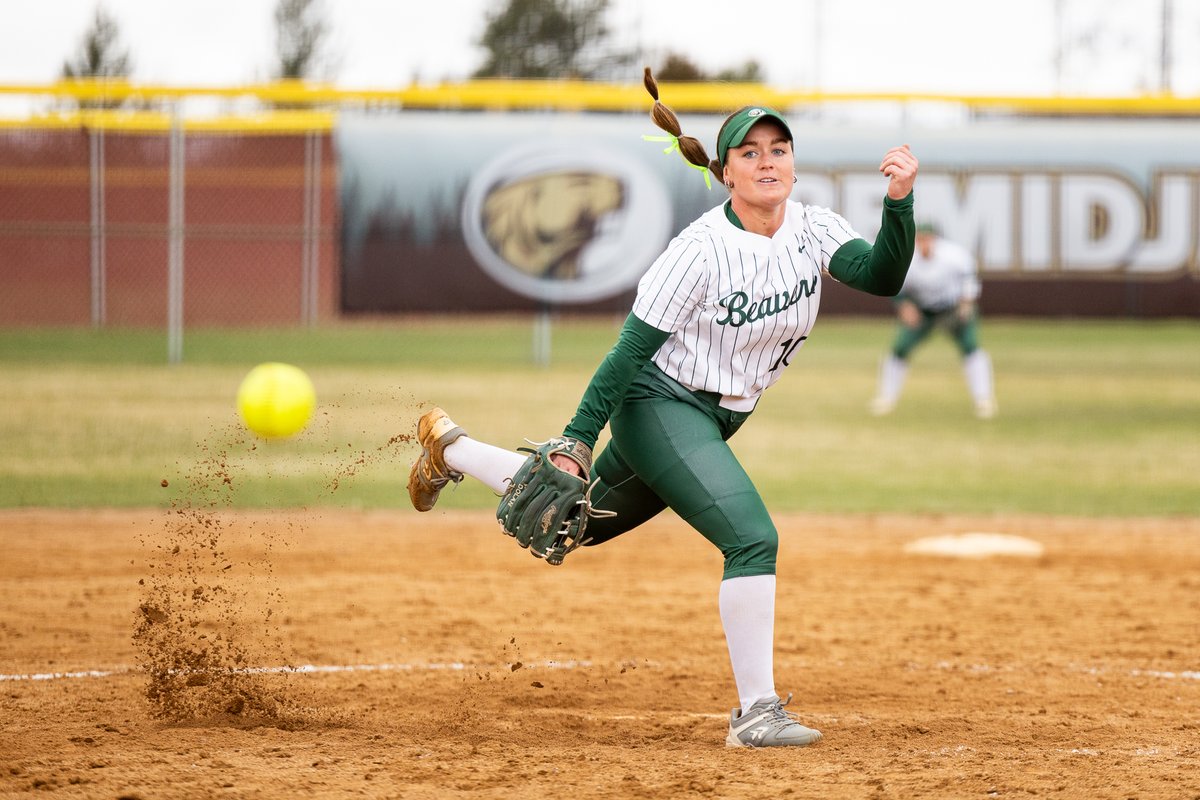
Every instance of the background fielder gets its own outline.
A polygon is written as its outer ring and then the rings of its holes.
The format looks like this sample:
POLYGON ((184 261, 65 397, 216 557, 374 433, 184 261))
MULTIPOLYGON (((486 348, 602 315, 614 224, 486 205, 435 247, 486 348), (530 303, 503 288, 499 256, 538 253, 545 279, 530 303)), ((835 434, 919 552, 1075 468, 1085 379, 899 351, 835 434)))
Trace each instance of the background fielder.
POLYGON ((917 226, 914 256, 902 289, 894 300, 898 326, 891 350, 881 363, 877 393, 871 404, 872 413, 885 416, 894 410, 902 390, 912 352, 937 327, 943 327, 953 339, 963 359, 964 376, 978 417, 988 419, 997 413, 990 356, 979 345, 979 320, 978 301, 981 291, 976 259, 967 249, 941 236, 935 225, 924 223, 917 226))

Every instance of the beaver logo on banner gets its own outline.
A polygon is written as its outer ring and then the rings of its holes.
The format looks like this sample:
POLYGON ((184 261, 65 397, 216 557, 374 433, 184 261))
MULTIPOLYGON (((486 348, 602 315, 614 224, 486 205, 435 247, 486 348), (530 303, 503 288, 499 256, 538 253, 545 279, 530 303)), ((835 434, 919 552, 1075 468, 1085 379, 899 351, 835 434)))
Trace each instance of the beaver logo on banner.
POLYGON ((604 299, 632 288, 664 247, 669 233, 672 205, 657 177, 643 169, 635 160, 576 140, 567 145, 542 144, 535 147, 524 146, 502 153, 484 167, 467 186, 462 209, 462 226, 467 246, 478 264, 496 281, 518 294, 551 303, 584 303, 604 299))

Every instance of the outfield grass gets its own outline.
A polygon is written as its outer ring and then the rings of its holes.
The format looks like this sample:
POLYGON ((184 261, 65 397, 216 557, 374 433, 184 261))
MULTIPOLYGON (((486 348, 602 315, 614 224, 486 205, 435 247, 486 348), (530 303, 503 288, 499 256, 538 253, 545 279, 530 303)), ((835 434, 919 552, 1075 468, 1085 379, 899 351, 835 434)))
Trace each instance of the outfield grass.
MULTIPOLYGON (((404 507, 404 480, 416 447, 394 437, 411 432, 418 410, 440 403, 476 437, 509 447, 562 431, 595 365, 610 347, 621 319, 555 320, 551 366, 531 364, 532 324, 528 318, 439 318, 353 323, 311 330, 188 331, 183 365, 167 365, 162 331, 0 330, 0 506, 159 506, 187 501, 249 507, 404 507), (296 362, 313 376, 320 410, 311 428, 292 440, 262 442, 242 431, 233 402, 239 380, 254 364, 267 360, 296 362)), ((1200 323, 1066 322, 985 319, 981 334, 996 364, 1000 416, 988 422, 974 419, 954 350, 941 338, 917 352, 901 407, 886 420, 866 415, 878 360, 892 333, 889 321, 824 318, 782 382, 769 391, 733 445, 774 510, 1081 514, 1101 516, 1193 515, 1200 504, 1200 323)), ((490 491, 466 481, 445 500, 449 508, 483 508, 495 505, 490 491)))

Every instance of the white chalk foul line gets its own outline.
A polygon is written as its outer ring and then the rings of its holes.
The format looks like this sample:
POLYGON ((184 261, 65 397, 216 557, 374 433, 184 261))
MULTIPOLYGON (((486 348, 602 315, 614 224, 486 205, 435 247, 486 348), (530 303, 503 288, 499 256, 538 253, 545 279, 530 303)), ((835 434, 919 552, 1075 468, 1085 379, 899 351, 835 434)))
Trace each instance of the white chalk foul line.
MULTIPOLYGON (((1149 677, 1167 680, 1200 680, 1200 671, 1183 670, 1175 671, 1132 669, 1125 673, 1112 673, 1106 668, 1070 666, 1065 671, 1089 675, 1100 676, 1111 674, 1124 675, 1131 677, 1149 677)), ((1020 668, 1009 665, 997 666, 986 664, 956 664, 940 660, 929 667, 913 663, 908 664, 908 668, 914 670, 932 669, 940 671, 957 671, 982 674, 1000 672, 1021 672, 1020 668)))
MULTIPOLYGON (((396 663, 346 665, 287 665, 243 668, 228 671, 234 674, 321 674, 357 672, 503 670, 513 672, 524 669, 566 670, 593 667, 595 662, 584 660, 547 661, 523 663, 518 666, 513 662, 489 665, 464 662, 435 662, 420 664, 396 663)), ((0 682, 70 680, 119 676, 142 671, 135 667, 121 666, 106 670, 86 670, 63 672, 0 674, 0 682)), ((1134 669, 1124 673, 1131 677, 1146 677, 1167 680, 1181 680, 1200 681, 1200 671, 1187 670, 1173 671, 1134 669)), ((648 668, 662 667, 658 662, 626 660, 609 665, 648 668)), ((987 672, 998 671, 994 666, 977 664, 964 667, 969 672, 987 672)), ((1086 674, 1098 675, 1105 674, 1106 670, 1094 668, 1072 670, 1086 674)), ((950 669, 951 665, 940 661, 934 669, 950 669)))
MULTIPOLYGON (((427 663, 421 664, 393 663, 349 665, 313 665, 256 667, 228 670, 234 674, 270 674, 289 673, 302 674, 358 672, 415 671, 454 671, 500 669, 512 672, 525 669, 573 669, 590 667, 594 662, 578 660, 552 661, 524 663, 517 666, 513 663, 493 665, 483 665, 464 662, 427 663)), ((0 681, 45 681, 112 677, 142 671, 134 667, 123 666, 105 670, 84 670, 80 671, 13 674, 0 674, 0 681)))
POLYGON ((91 670, 71 672, 34 673, 24 674, 0 674, 0 681, 39 681, 88 678, 102 678, 131 672, 131 668, 122 667, 111 670, 91 670))
POLYGON ((1130 675, 1136 677, 1142 676, 1169 679, 1200 680, 1200 671, 1182 671, 1178 672, 1170 671, 1146 670, 1139 670, 1135 669, 1130 671, 1130 675))

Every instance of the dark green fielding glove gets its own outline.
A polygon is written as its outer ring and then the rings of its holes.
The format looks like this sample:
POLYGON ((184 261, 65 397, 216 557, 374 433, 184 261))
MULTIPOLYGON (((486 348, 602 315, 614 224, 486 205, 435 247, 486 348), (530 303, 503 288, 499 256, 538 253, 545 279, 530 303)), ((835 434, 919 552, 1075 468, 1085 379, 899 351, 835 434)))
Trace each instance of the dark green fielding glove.
POLYGON ((537 449, 519 448, 530 455, 512 478, 497 508, 497 518, 506 534, 514 537, 522 548, 528 548, 534 557, 543 558, 550 564, 561 565, 565 555, 586 542, 584 535, 588 518, 593 514, 588 496, 589 492, 588 476, 591 468, 591 451, 584 443, 568 438, 556 438, 537 445, 537 449), (572 475, 553 464, 550 457, 556 454, 566 455, 580 465, 584 478, 572 475))

